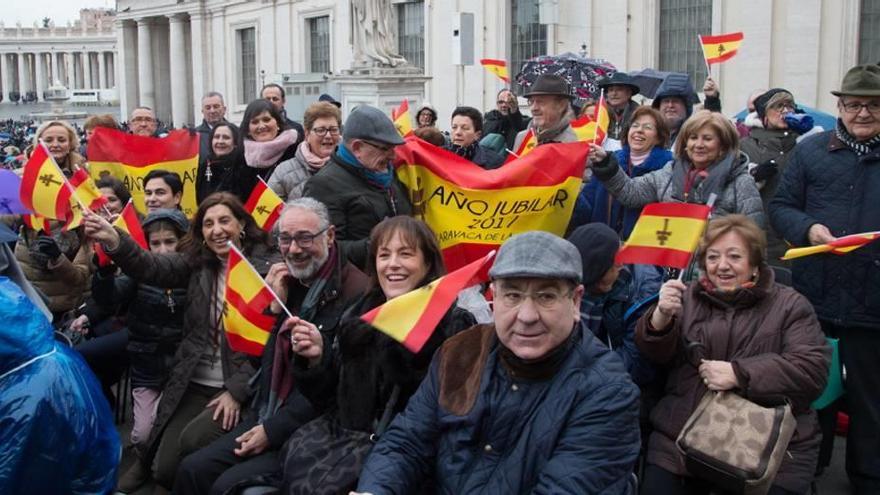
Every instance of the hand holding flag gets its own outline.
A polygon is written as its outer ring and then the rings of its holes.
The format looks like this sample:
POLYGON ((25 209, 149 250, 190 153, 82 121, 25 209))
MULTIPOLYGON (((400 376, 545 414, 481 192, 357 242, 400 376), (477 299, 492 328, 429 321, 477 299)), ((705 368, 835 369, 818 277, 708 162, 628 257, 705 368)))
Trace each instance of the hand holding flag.
POLYGON ((812 246, 788 249, 781 258, 783 260, 788 260, 821 253, 830 253, 838 255, 843 255, 866 245, 872 242, 880 237, 880 231, 873 231, 864 233, 854 234, 839 238, 828 243, 812 246))

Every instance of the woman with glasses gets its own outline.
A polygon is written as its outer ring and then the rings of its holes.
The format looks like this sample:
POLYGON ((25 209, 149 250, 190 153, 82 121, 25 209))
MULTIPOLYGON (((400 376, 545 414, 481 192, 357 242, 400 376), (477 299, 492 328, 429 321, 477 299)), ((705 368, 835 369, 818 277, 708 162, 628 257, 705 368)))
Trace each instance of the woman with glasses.
MULTIPOLYGON (((662 168, 673 159, 672 153, 666 149, 669 136, 669 130, 661 114, 651 107, 640 106, 633 112, 629 127, 622 135, 622 149, 613 153, 613 158, 623 172, 630 178, 639 177, 662 168)), ((598 222, 608 225, 624 240, 628 237, 641 211, 641 206, 628 208, 612 197, 601 181, 594 176, 584 187, 578 197, 571 223, 572 228, 589 223, 598 222)))
POLYGON ((268 185, 285 201, 301 197, 306 181, 323 167, 329 161, 330 157, 341 140, 341 134, 342 122, 340 109, 331 103, 325 102, 318 102, 309 106, 304 115, 305 140, 298 146, 294 157, 280 163, 268 181, 268 185))
POLYGON ((637 177, 630 177, 618 164, 615 155, 606 153, 601 147, 592 144, 589 158, 593 172, 614 199, 627 208, 641 208, 649 203, 662 202, 677 202, 706 204, 714 194, 715 199, 713 215, 720 216, 736 213, 746 215, 761 227, 766 224, 760 196, 753 179, 748 172, 746 158, 739 151, 739 137, 733 124, 721 114, 702 110, 695 113, 683 124, 674 148, 674 159, 661 168, 637 177))
POLYGON ((196 193, 198 204, 214 192, 225 191, 235 194, 242 202, 246 202, 251 191, 242 188, 242 174, 246 168, 243 161, 243 152, 239 128, 233 124, 224 121, 217 124, 211 131, 209 135, 210 149, 207 159, 200 163, 196 179, 196 193))
MULTIPOLYGON (((249 356, 231 349, 225 335, 222 320, 226 265, 231 242, 253 262, 268 252, 267 235, 255 222, 235 196, 225 192, 211 194, 200 205, 186 234, 175 253, 159 254, 143 250, 127 235, 122 235, 106 220, 94 214, 87 214, 84 230, 92 242, 100 242, 115 264, 128 276, 140 283, 166 288, 186 288, 187 305, 183 310, 184 335, 175 355, 174 364, 159 400, 150 436, 137 450, 139 457, 131 472, 123 476, 129 488, 145 481, 151 473, 159 484, 168 489, 172 487, 176 470, 183 456, 209 443, 237 425, 241 416, 241 410, 249 401, 252 392, 248 384, 255 371, 249 356)), ((265 275, 271 262, 267 259, 253 263, 258 272, 265 275)))
MULTIPOLYGON (((323 415, 300 428, 289 442, 292 446, 284 463, 284 492, 325 494, 345 493, 354 488, 363 462, 373 445, 372 434, 380 435, 395 414, 402 410, 426 374, 434 352, 446 339, 476 323, 470 313, 457 307, 448 310, 419 353, 413 353, 395 340, 362 321, 359 316, 399 296, 421 287, 445 274, 443 259, 435 236, 426 223, 408 216, 397 216, 380 222, 371 232, 368 271, 371 289, 348 310, 332 342, 324 341, 316 325, 300 320, 293 326, 291 334, 295 379, 302 392, 323 415), (334 466, 333 472, 325 471, 328 459, 313 459, 312 443, 335 446, 351 456, 343 466, 334 466), (314 479, 327 481, 326 485, 308 485, 314 479), (321 474, 334 475, 324 479, 321 474)), ((334 448, 321 446, 321 452, 334 448)))
MULTIPOLYGON (((787 90, 780 88, 774 88, 762 94, 754 100, 756 118, 747 118, 744 123, 749 127, 749 135, 741 140, 741 150, 747 155, 749 162, 749 170, 759 189, 764 209, 768 211, 769 203, 776 193, 781 178, 791 152, 797 143, 807 136, 822 131, 821 127, 812 127, 812 118, 796 113, 797 109, 793 95, 787 90), (809 123, 805 130, 801 123, 809 123)), ((779 260, 787 248, 785 241, 778 236, 768 224, 766 230, 768 241, 768 260, 772 265, 790 266, 790 262, 779 260)))
POLYGON ((774 281, 774 272, 765 262, 766 239, 763 230, 743 215, 729 215, 711 221, 700 243, 698 261, 702 274, 700 279, 687 285, 678 280, 669 280, 661 288, 657 305, 647 311, 637 323, 635 340, 638 348, 650 361, 669 370, 665 393, 651 413, 652 434, 649 439, 642 493, 685 494, 709 494, 719 487, 716 480, 700 479, 687 470, 675 440, 704 395, 711 391, 729 391, 765 407, 789 403, 797 423, 795 431, 769 493, 779 495, 808 493, 817 463, 821 436, 816 414, 810 405, 821 393, 827 380, 831 354, 814 311, 808 300, 796 291, 774 281))

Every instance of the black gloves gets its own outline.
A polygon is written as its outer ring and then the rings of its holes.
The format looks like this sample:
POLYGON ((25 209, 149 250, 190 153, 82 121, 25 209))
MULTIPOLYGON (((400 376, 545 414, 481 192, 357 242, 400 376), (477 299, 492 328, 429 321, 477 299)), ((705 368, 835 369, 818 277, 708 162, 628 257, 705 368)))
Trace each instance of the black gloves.
POLYGON ((615 176, 619 167, 617 160, 613 152, 608 152, 605 158, 601 161, 592 164, 591 168, 596 177, 602 181, 606 181, 615 176))
POLYGON ((35 242, 37 251, 44 255, 50 260, 55 260, 62 255, 61 249, 53 238, 48 236, 39 236, 35 242))
POLYGON ((756 182, 762 182, 774 176, 778 173, 778 165, 775 160, 771 159, 756 166, 750 170, 750 172, 756 182))

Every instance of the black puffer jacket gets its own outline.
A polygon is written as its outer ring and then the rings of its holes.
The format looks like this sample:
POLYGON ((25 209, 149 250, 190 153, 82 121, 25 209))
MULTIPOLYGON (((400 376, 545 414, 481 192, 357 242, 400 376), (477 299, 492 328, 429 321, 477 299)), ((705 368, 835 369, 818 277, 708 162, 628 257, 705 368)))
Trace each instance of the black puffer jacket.
POLYGON ((409 398, 416 390, 427 372, 434 353, 446 339, 476 324, 474 317, 467 311, 454 306, 446 314, 420 352, 414 354, 382 332, 360 320, 359 316, 386 302, 380 289, 373 289, 348 310, 346 319, 339 328, 332 344, 326 340, 321 364, 308 369, 305 360, 296 357, 294 371, 303 394, 320 410, 335 415, 343 428, 372 433, 375 424, 382 416, 396 384, 401 389, 393 409, 395 413, 404 409, 409 398))
POLYGON ((161 389, 171 370, 174 355, 183 335, 184 310, 187 304, 186 289, 165 289, 150 285, 140 284, 124 274, 117 277, 106 276, 96 273, 92 280, 92 295, 95 302, 102 306, 109 307, 122 306, 127 307, 126 322, 129 330, 128 349, 131 368, 131 387, 147 387, 155 389, 161 389))

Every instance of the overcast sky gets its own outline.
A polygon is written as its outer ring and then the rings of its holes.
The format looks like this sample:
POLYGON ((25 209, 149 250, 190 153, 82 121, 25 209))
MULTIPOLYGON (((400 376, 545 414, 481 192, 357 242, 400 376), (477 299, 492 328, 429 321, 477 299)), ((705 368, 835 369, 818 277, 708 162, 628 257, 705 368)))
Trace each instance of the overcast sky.
POLYGON ((31 26, 34 21, 40 22, 45 17, 50 17, 59 26, 66 25, 68 20, 73 21, 79 19, 79 10, 83 8, 96 7, 115 8, 115 0, 3 0, 0 9, 0 18, 7 27, 14 26, 16 22, 20 22, 25 26, 31 26))

